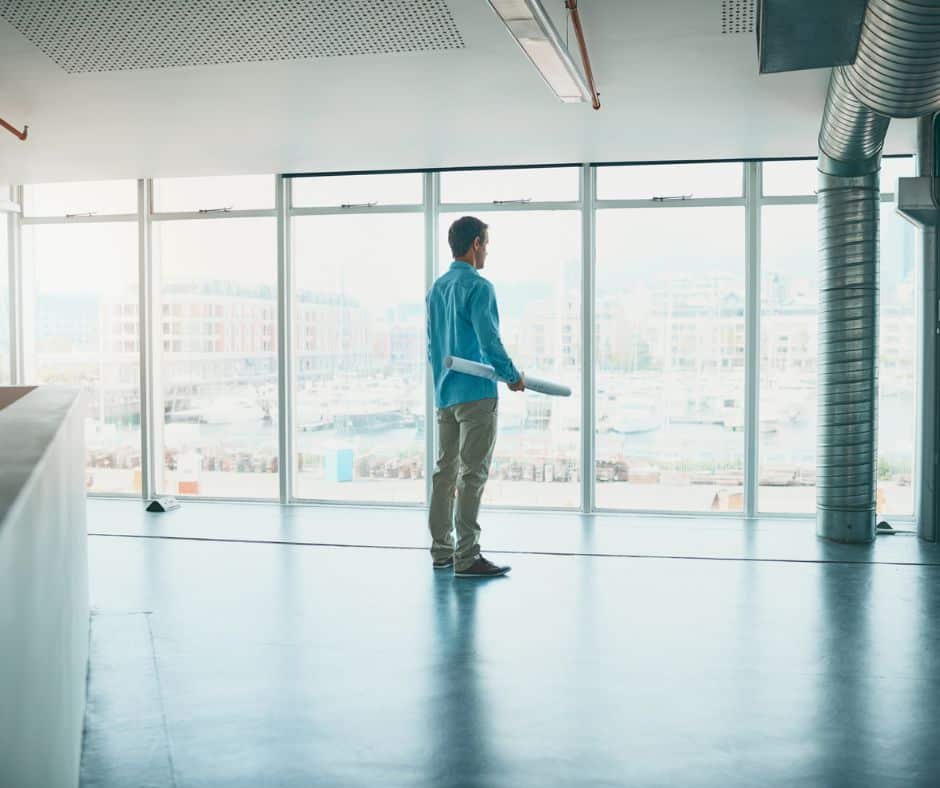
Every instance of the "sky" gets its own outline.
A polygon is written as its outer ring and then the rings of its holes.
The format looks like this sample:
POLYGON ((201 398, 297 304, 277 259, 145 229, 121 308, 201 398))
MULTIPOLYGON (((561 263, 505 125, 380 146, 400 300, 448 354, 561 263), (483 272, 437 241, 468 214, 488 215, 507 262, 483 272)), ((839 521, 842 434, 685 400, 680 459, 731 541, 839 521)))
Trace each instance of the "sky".
POLYGON ((381 310, 388 306, 403 303, 422 303, 424 296, 424 218, 422 213, 409 214, 304 216, 293 219, 292 238, 295 284, 298 289, 324 293, 344 294, 369 308, 381 310))
POLYGON ((136 222, 62 225, 28 225, 23 227, 23 257, 24 281, 27 287, 34 286, 42 293, 99 294, 107 298, 120 298, 129 289, 135 289, 137 281, 138 235, 136 222))
POLYGON ((182 284, 197 283, 215 280, 231 281, 247 287, 266 285, 276 292, 277 278, 277 224, 274 218, 239 218, 197 221, 183 220, 154 222, 152 226, 154 259, 165 283, 182 284))

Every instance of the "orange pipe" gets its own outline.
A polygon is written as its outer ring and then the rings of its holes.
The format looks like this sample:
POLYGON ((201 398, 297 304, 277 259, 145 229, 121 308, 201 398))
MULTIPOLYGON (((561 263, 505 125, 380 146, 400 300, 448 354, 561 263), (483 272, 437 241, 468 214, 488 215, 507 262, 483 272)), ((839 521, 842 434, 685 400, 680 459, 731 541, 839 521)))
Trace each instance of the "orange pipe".
POLYGON ((592 94, 592 105, 595 110, 599 110, 601 106, 599 95, 595 85, 594 79, 577 5, 577 0, 566 0, 565 5, 569 12, 574 26, 589 87, 592 94))
POLYGON ((25 126, 22 132, 1 118, 0 119, 0 125, 22 141, 27 140, 28 130, 28 126, 25 126))

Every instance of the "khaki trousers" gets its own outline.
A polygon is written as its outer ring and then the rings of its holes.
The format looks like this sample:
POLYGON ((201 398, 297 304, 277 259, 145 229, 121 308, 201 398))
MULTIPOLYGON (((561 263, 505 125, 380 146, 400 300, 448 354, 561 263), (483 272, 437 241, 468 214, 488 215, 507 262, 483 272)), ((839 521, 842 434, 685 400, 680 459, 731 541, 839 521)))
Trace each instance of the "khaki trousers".
POLYGON ((453 556, 455 570, 461 571, 472 565, 480 553, 479 540, 481 530, 477 520, 482 494, 489 472, 497 431, 497 398, 488 398, 437 409, 439 443, 429 513, 429 527, 432 539, 431 553, 434 561, 453 556), (456 550, 453 539, 456 512, 456 550))

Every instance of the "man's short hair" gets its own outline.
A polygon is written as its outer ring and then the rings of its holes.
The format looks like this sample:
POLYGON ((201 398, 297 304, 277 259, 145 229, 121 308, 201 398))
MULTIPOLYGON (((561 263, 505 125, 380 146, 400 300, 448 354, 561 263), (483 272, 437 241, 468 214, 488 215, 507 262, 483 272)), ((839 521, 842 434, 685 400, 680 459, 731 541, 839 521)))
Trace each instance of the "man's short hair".
POLYGON ((448 234, 448 242, 454 258, 462 257, 467 254, 476 238, 480 238, 481 242, 485 240, 485 235, 488 225, 475 217, 465 216, 458 219, 451 224, 448 234))

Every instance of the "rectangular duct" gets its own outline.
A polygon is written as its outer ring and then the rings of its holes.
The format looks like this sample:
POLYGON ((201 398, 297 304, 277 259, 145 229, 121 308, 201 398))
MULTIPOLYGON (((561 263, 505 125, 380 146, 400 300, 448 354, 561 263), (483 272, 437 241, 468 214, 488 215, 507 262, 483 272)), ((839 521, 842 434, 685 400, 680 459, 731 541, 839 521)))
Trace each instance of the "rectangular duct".
POLYGON ((910 221, 919 228, 937 228, 940 224, 940 195, 936 194, 940 182, 937 178, 924 176, 912 178, 899 178, 898 183, 898 189, 896 209, 899 214, 910 221))
POLYGON ((757 40, 760 73, 772 73, 846 65, 854 62, 867 0, 760 0, 758 5, 757 40))

